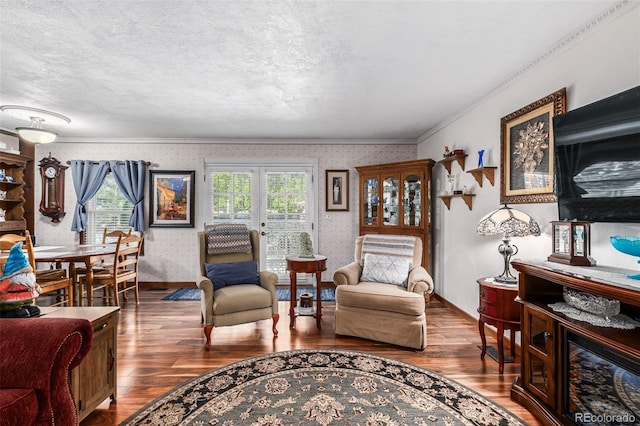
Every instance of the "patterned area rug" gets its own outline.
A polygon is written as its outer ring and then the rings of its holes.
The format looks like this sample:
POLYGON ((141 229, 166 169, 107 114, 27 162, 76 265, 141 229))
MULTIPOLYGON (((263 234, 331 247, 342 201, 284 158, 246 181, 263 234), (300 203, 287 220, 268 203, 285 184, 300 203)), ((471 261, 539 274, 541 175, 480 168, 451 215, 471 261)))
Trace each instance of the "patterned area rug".
POLYGON ((505 425, 516 426, 525 424, 505 409, 456 382, 425 369, 392 359, 358 352, 334 350, 294 350, 249 358, 206 373, 180 386, 149 404, 120 425, 323 425, 505 425))
MULTIPOLYGON (((181 288, 162 298, 162 300, 177 301, 200 301, 200 289, 196 288, 181 288)), ((290 301, 290 291, 288 287, 279 287, 275 289, 279 301, 290 301)), ((335 293, 333 288, 321 288, 321 296, 323 301, 335 301, 335 293)), ((308 293, 312 293, 314 301, 316 298, 315 290, 307 288, 297 288, 297 294, 299 299, 300 294, 304 292, 308 293)))

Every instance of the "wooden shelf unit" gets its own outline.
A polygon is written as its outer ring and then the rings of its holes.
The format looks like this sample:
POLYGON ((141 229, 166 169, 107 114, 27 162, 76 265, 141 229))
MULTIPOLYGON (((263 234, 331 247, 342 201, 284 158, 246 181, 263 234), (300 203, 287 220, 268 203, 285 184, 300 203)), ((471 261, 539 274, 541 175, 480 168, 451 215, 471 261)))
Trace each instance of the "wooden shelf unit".
POLYGON ((5 173, 5 178, 0 183, 0 191, 6 191, 5 198, 0 200, 0 206, 5 212, 5 220, 0 222, 0 234, 9 233, 15 233, 22 234, 27 228, 27 223, 25 217, 25 193, 24 189, 25 183, 25 169, 30 159, 21 155, 3 152, 0 152, 0 169, 4 169, 5 173), (7 181, 7 177, 13 178, 12 182, 7 181))
MULTIPOLYGON (((473 198, 476 195, 467 193, 458 194, 454 193, 455 194, 446 194, 438 195, 438 198, 440 198, 446 206, 448 210, 450 210, 451 200, 453 198, 461 198, 470 210, 472 210, 473 198)), ((446 168, 448 174, 451 174, 451 163, 457 162, 463 172, 465 170, 465 166, 466 158, 469 154, 461 154, 457 155, 449 155, 436 163, 441 164, 446 168)), ((475 178, 475 172, 480 169, 475 169, 473 174, 475 178)), ((482 186, 482 183, 479 184, 482 186)), ((476 176, 476 180, 478 179, 476 176)))

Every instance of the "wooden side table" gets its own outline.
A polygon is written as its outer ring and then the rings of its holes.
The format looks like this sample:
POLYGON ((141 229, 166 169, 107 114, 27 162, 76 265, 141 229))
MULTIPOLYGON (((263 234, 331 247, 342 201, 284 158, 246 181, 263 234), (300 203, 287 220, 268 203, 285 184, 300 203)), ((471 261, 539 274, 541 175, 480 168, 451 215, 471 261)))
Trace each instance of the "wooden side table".
POLYGON ((518 294, 518 286, 509 286, 498 283, 490 282, 488 278, 482 278, 477 280, 479 286, 479 306, 477 310, 479 314, 478 324, 482 345, 481 359, 485 358, 486 350, 485 323, 497 327, 497 333, 499 373, 503 374, 504 364, 503 341, 504 334, 504 330, 510 330, 510 342, 511 356, 515 358, 515 332, 520 330, 520 306, 514 301, 518 294))
POLYGON ((93 329, 92 347, 87 355, 78 366, 71 371, 71 389, 78 412, 78 420, 81 421, 86 417, 107 398, 116 401, 117 395, 117 332, 119 307, 43 307, 40 312, 47 317, 86 319, 91 322, 93 329))
POLYGON ((290 275, 290 329, 295 327, 295 320, 297 316, 303 315, 296 310, 297 292, 297 273, 315 273, 316 279, 316 304, 315 313, 307 316, 315 316, 316 320, 317 328, 321 328, 321 318, 322 314, 321 307, 321 273, 326 270, 326 256, 316 255, 312 258, 292 257, 286 257, 287 265, 287 269, 290 275))

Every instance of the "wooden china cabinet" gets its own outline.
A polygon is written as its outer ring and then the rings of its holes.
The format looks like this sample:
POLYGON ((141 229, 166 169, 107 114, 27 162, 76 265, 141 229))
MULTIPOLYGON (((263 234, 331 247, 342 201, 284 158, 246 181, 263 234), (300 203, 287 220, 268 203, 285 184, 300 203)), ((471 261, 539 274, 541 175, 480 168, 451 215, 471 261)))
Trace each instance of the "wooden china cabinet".
POLYGON ((27 228, 27 222, 25 218, 25 169, 29 160, 27 157, 16 154, 0 152, 0 207, 2 210, 0 213, 0 233, 7 233, 22 234, 27 228))
MULTIPOLYGON (((0 222, 0 234, 18 234, 23 235, 25 230, 29 230, 34 237, 34 192, 33 188, 34 174, 34 166, 33 161, 35 149, 34 144, 19 140, 19 153, 7 150, 0 150, 0 167, 2 178, 0 182, 0 207, 4 213, 4 218, 0 222)), ((0 133, 17 139, 17 134, 0 129, 0 133)))
POLYGON ((407 235, 419 237, 423 244, 423 257, 422 264, 429 273, 433 275, 432 244, 432 169, 435 163, 431 158, 409 161, 355 167, 359 174, 359 235, 370 234, 384 234, 407 235))

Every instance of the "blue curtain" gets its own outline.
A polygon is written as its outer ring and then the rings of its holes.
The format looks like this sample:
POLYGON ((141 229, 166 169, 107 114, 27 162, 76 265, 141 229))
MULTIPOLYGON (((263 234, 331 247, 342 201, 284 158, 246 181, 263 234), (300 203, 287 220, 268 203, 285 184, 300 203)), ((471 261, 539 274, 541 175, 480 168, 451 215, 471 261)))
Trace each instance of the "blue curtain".
POLYGON ((101 186, 105 177, 109 171, 109 162, 104 160, 96 162, 89 160, 71 160, 71 168, 74 187, 78 201, 75 208, 71 231, 81 231, 86 228, 88 219, 86 209, 86 203, 93 198, 101 186))
POLYGON ((146 230, 144 218, 144 208, 143 204, 146 173, 146 162, 140 160, 136 161, 109 161, 110 165, 115 181, 126 198, 134 205, 129 223, 136 231, 142 231, 146 230))

